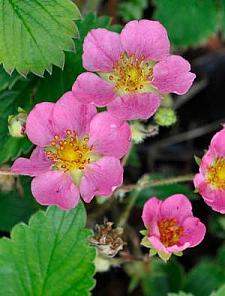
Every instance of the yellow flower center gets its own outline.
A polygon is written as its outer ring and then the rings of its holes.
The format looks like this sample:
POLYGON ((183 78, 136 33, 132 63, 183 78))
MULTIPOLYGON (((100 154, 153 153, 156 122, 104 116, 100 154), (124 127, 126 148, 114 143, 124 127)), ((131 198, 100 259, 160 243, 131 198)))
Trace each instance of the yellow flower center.
POLYGON ((68 130, 66 131, 66 135, 65 139, 61 140, 59 136, 55 135, 54 139, 51 143, 46 149, 46 154, 48 158, 54 162, 53 168, 57 170, 61 170, 65 172, 71 172, 75 170, 83 170, 88 163, 90 163, 92 156, 93 156, 92 151, 92 147, 88 147, 88 143, 89 137, 78 138, 75 131, 68 130))
POLYGON ((175 245, 179 240, 183 233, 183 227, 179 226, 177 223, 176 219, 161 219, 161 220, 158 224, 158 226, 160 234, 160 240, 165 247, 169 247, 175 245))
POLYGON ((215 160, 214 161, 211 167, 209 167, 206 176, 207 182, 213 187, 216 189, 225 189, 225 158, 219 158, 215 160))
POLYGON ((110 75, 108 79, 115 83, 115 90, 119 91, 122 93, 137 92, 141 92, 145 86, 150 84, 153 80, 153 64, 145 60, 144 62, 145 58, 143 55, 142 59, 138 59, 134 54, 128 56, 126 53, 122 53, 119 60, 115 63, 114 67, 114 71, 110 75))

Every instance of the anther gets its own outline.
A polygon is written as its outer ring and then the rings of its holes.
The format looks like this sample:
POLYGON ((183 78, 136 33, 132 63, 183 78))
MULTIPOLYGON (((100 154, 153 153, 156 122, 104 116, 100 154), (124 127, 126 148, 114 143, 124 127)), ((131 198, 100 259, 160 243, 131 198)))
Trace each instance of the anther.
POLYGON ((67 135, 71 135, 72 133, 70 129, 67 129, 66 132, 67 135))

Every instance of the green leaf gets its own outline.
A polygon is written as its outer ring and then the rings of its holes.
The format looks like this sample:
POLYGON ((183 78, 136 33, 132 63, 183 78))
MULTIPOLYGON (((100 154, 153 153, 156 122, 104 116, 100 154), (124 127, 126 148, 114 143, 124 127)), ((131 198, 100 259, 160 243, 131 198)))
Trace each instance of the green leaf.
MULTIPOLYGON (((28 222, 31 215, 39 209, 40 209, 40 205, 37 203, 32 195, 30 187, 31 187, 31 178, 25 177, 20 177, 14 185, 14 189, 13 187, 12 190, 6 192, 0 190, 0 230, 2 231, 9 232, 17 223, 22 222, 28 222)), ((6 178, 6 176, 0 176, 0 178, 6 178)))
POLYGON ((17 81, 21 79, 21 76, 14 72, 11 76, 7 73, 6 72, 2 66, 0 66, 0 92, 6 89, 11 89, 17 81))
POLYGON ((141 19, 143 16, 144 11, 147 7, 148 5, 148 1, 146 0, 125 0, 127 1, 122 1, 119 5, 118 10, 119 16, 120 16, 127 22, 134 19, 141 19))
POLYGON ((217 291, 212 293, 210 296, 224 296, 225 294, 225 285, 224 285, 217 291))
POLYGON ((225 219, 224 215, 217 215, 216 213, 212 213, 209 218, 210 219, 208 225, 208 229, 210 233, 214 236, 218 237, 222 239, 225 239, 225 219))
POLYGON ((177 292, 179 293, 168 293, 168 296, 195 296, 191 293, 187 293, 182 291, 177 292))
POLYGON ((155 0, 156 9, 155 11, 154 18, 160 21, 166 28, 168 32, 170 39, 175 46, 180 47, 190 46, 194 46, 207 40, 218 29, 219 21, 219 17, 217 13, 217 8, 214 0, 169 0, 155 0))
POLYGON ((225 244, 224 244, 219 248, 217 256, 217 260, 218 264, 225 266, 225 244))
POLYGON ((220 265, 215 262, 207 260, 204 260, 197 265, 191 270, 187 276, 187 281, 185 287, 185 291, 193 293, 196 296, 202 296, 202 295, 206 296, 210 295, 211 292, 217 289, 223 284, 224 284, 225 275, 224 268, 220 265))
MULTIPOLYGON (((21 100, 18 99, 19 91, 11 91, 5 91, 0 94, 0 123, 1 121, 0 130, 0 140, 1 144, 0 155, 0 164, 8 161, 13 160, 23 153, 28 153, 31 149, 32 145, 29 140, 25 137, 26 138, 14 138, 9 135, 8 130, 8 116, 15 113, 21 102, 21 107, 23 107, 21 100)), ((25 105, 29 104, 28 99, 25 105)), ((24 94, 25 97, 25 91, 24 94)))
POLYGON ((87 296, 94 283, 93 277, 94 269, 93 261, 95 257, 95 249, 89 245, 88 240, 91 232, 84 228, 86 221, 86 216, 84 206, 80 203, 75 209, 68 211, 63 211, 56 207, 49 207, 47 212, 40 211, 33 216, 30 220, 29 225, 19 224, 12 229, 11 239, 0 239, 0 270, 1 286, 0 295, 14 296, 15 295, 25 296, 29 295, 46 296, 64 295, 69 296, 87 296))
POLYGON ((178 262, 175 258, 172 259, 166 263, 162 262, 162 261, 155 258, 151 262, 151 267, 149 272, 144 274, 142 281, 142 287, 144 295, 148 296, 151 295, 158 296, 167 295, 168 292, 176 292, 182 289, 184 273, 182 266, 178 262))
POLYGON ((69 0, 55 0, 25 0, 21 1, 15 0, 2 0, 0 3, 0 62, 9 74, 15 69, 23 75, 27 75, 28 72, 32 72, 38 75, 42 76, 45 70, 51 73, 52 69, 52 64, 63 68, 64 62, 64 51, 74 51, 74 45, 73 38, 79 38, 79 33, 74 21, 80 19, 80 14, 76 5, 69 0))

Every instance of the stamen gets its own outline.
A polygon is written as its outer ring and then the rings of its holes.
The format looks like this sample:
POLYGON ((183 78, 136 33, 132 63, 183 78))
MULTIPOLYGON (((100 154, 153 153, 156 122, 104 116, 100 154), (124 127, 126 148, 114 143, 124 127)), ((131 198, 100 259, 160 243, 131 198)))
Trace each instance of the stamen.
POLYGON ((166 218, 162 219, 161 220, 158 224, 160 235, 160 241, 165 245, 163 246, 169 247, 175 245, 179 240, 183 233, 183 227, 179 226, 177 223, 176 219, 164 219, 166 218))
POLYGON ((209 185, 216 189, 221 189, 221 190, 225 189, 225 158, 218 158, 214 160, 213 164, 209 167, 207 172, 206 174, 206 178, 209 185))
POLYGON ((109 75, 109 79, 115 83, 114 89, 127 93, 132 92, 139 92, 143 89, 145 85, 147 85, 151 83, 153 79, 153 71, 152 67, 149 63, 144 61, 145 57, 144 55, 139 59, 132 53, 128 54, 124 53, 120 55, 120 59, 114 64, 113 69, 113 75, 109 75))
POLYGON ((57 135, 54 136, 55 141, 50 142, 50 146, 46 148, 46 155, 48 159, 54 162, 54 169, 62 170, 65 172, 72 171, 75 169, 83 170, 88 163, 90 163, 90 154, 93 147, 89 147, 88 144, 89 139, 86 135, 84 138, 78 138, 75 131, 72 132, 70 129, 65 130, 66 138, 62 139, 57 135))

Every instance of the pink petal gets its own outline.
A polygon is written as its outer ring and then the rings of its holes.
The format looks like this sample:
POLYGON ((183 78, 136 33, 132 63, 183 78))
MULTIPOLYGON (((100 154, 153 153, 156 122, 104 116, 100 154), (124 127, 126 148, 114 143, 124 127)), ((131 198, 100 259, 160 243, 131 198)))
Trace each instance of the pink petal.
POLYGON ((152 198, 151 198, 145 203, 142 214, 142 219, 145 225, 148 229, 149 231, 149 235, 153 235, 160 236, 158 227, 159 213, 160 206, 162 202, 158 199, 154 197, 152 198))
POLYGON ((117 33, 111 32, 105 29, 94 29, 89 32, 84 41, 83 50, 83 65, 86 70, 96 72, 100 71, 105 72, 111 72, 113 68, 114 63, 119 59, 121 52, 122 54, 122 49, 120 39, 120 35, 117 33))
POLYGON ((44 102, 43 103, 37 104, 29 114, 26 123, 26 132, 30 140, 35 144, 42 147, 48 145, 53 138, 55 133, 52 124, 52 113, 55 103, 44 102))
POLYGON ((84 73, 80 75, 79 75, 72 88, 74 95, 81 103, 86 104, 94 103, 95 105, 100 107, 106 105, 114 99, 116 95, 115 91, 113 89, 113 85, 106 81, 102 79, 98 76, 92 73, 84 73))
POLYGON ((142 20, 138 21, 136 20, 128 23, 124 28, 121 33, 121 42, 123 47, 128 54, 135 54, 137 58, 141 58, 144 56, 145 59, 149 59, 153 60, 158 61, 166 57, 169 53, 169 49, 170 45, 166 30, 160 23, 156 21, 142 20))
POLYGON ((155 250, 167 253, 169 253, 167 249, 161 242, 159 238, 155 236, 152 236, 148 237, 149 240, 155 250))
POLYGON ((67 210, 75 207, 79 200, 79 192, 76 186, 72 182, 70 176, 66 174, 59 171, 50 171, 46 173, 38 176, 33 179, 31 187, 34 196, 38 203, 45 205, 56 205, 62 209, 67 210))
POLYGON ((121 97, 118 97, 110 103, 108 105, 108 110, 112 115, 122 119, 124 120, 147 119, 151 117, 156 111, 158 108, 160 104, 160 97, 157 95, 149 93, 143 93, 141 94, 135 94, 125 95, 121 97))
POLYGON ((67 92, 57 101, 54 107, 53 113, 53 117, 55 129, 59 135, 61 134, 66 135, 66 129, 75 130, 78 136, 82 136, 89 131, 90 122, 94 116, 97 112, 96 108, 92 105, 85 105, 76 100, 72 92, 67 92))
POLYGON ((220 197, 220 190, 217 190, 211 187, 207 182, 207 181, 203 175, 199 174, 197 174, 194 178, 194 184, 196 188, 197 188, 199 193, 203 198, 206 203, 213 203, 215 199, 216 200, 219 195, 220 197))
POLYGON ((142 219, 145 225, 150 225, 153 219, 154 220, 158 220, 159 210, 160 206, 162 202, 162 201, 155 197, 151 197, 144 205, 144 206, 142 214, 142 219))
POLYGON ((188 242, 183 243, 185 244, 178 245, 176 244, 170 247, 167 247, 167 251, 171 253, 181 252, 190 247, 190 243, 188 242))
POLYGON ((208 185, 208 187, 205 187, 205 191, 203 192, 204 191, 199 192, 202 196, 207 205, 209 205, 213 210, 222 213, 220 214, 225 214, 225 190, 215 190, 211 189, 208 185))
POLYGON ((188 242, 190 245, 190 247, 194 247, 199 244, 201 243, 201 242, 204 238, 206 232, 206 228, 204 224, 197 218, 193 217, 187 217, 183 222, 182 226, 184 230, 183 234, 179 241, 179 244, 184 244, 188 242))
POLYGON ((84 175, 81 180, 80 187, 80 191, 81 195, 85 202, 89 203, 95 195, 102 196, 111 196, 116 187, 120 186, 123 181, 123 169, 121 165, 119 160, 113 157, 104 157, 94 163, 89 165, 85 170, 84 175))
POLYGON ((152 84, 157 87, 161 93, 168 93, 172 92, 180 95, 184 94, 188 91, 192 84, 196 76, 196 75, 190 72, 190 63, 183 58, 175 55, 171 55, 166 58, 155 65, 153 69, 153 75, 154 79, 152 84))
POLYGON ((210 145, 210 150, 212 150, 214 154, 218 157, 225 157, 225 128, 223 128, 223 129, 215 134, 212 139, 210 145))
POLYGON ((211 149, 209 149, 205 154, 202 159, 199 169, 199 170, 201 174, 205 174, 210 166, 211 166, 215 158, 215 155, 211 149))
POLYGON ((33 176, 37 176, 46 172, 49 170, 52 163, 47 158, 44 152, 43 148, 37 147, 33 150, 30 159, 24 158, 18 158, 14 163, 11 168, 12 172, 17 174, 33 176))
POLYGON ((101 155, 108 156, 113 156, 117 158, 121 158, 128 152, 130 145, 131 134, 129 126, 127 123, 116 118, 109 114, 109 112, 102 112, 97 114, 91 122, 90 126, 89 141, 89 145, 93 145, 93 151, 101 155))
POLYGON ((181 194, 176 194, 171 196, 162 202, 160 209, 160 214, 161 218, 175 218, 179 224, 188 216, 192 216, 192 206, 190 202, 187 197, 181 194))

